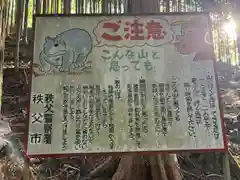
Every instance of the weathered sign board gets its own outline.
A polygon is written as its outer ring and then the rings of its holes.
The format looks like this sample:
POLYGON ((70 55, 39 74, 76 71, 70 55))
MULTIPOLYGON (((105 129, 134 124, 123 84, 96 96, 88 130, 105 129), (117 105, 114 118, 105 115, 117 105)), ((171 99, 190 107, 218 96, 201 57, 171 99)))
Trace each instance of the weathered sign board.
POLYGON ((226 146, 220 114, 218 95, 215 76, 213 47, 211 37, 208 14, 199 14, 152 15, 134 16, 46 16, 35 16, 34 56, 30 106, 27 151, 27 155, 38 155, 88 153, 131 152, 148 151, 213 150, 224 150, 226 146))

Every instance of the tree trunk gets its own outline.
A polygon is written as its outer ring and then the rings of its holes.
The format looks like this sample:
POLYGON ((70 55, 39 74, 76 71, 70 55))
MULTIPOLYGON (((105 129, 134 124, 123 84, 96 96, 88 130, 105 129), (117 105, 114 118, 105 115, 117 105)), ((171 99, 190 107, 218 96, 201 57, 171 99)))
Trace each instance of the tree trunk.
POLYGON ((159 1, 157 0, 129 0, 129 8, 128 6, 129 10, 129 13, 158 13, 160 9, 159 6, 159 1))

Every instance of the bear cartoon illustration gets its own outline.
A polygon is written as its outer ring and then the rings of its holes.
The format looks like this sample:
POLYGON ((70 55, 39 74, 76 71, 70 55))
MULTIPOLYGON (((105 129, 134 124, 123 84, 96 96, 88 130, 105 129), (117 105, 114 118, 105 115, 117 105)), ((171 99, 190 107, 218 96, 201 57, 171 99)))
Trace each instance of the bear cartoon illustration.
POLYGON ((174 44, 179 53, 183 55, 187 55, 191 53, 196 53, 195 57, 194 57, 193 61, 206 60, 212 60, 214 56, 213 52, 213 48, 212 44, 209 39, 209 30, 207 26, 208 25, 206 21, 205 21, 200 17, 194 17, 189 21, 176 24, 177 23, 173 24, 173 29, 179 32, 176 37, 177 41, 174 44), (180 32, 179 30, 180 27, 180 32))
POLYGON ((56 68, 61 72, 67 72, 71 69, 84 67, 85 64, 87 60, 88 56, 92 50, 93 46, 93 42, 91 37, 89 33, 86 31, 82 29, 75 28, 63 32, 59 34, 54 37, 46 37, 43 45, 43 49, 40 53, 39 59, 41 67, 41 71, 46 72, 52 69, 52 67, 56 68))

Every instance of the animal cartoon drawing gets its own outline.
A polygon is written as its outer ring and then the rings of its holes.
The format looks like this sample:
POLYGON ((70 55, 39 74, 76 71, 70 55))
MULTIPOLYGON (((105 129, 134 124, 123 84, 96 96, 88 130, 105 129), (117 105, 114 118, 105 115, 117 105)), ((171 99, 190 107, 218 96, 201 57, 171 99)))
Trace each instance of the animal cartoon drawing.
POLYGON ((192 18, 189 22, 181 22, 173 24, 172 23, 173 30, 177 32, 176 38, 177 40, 174 44, 179 53, 185 55, 192 53, 196 53, 195 57, 192 61, 205 60, 212 60, 213 58, 213 47, 211 43, 209 41, 209 30, 210 29, 206 28, 207 23, 200 18, 202 17, 194 17, 196 18, 192 18))
POLYGON ((41 67, 41 71, 47 72, 53 68, 57 68, 60 72, 67 72, 71 69, 84 67, 85 64, 87 60, 88 56, 92 50, 93 46, 93 42, 91 37, 89 33, 86 31, 82 29, 75 28, 63 32, 59 34, 54 37, 46 37, 43 45, 43 49, 40 53, 39 59, 41 67))

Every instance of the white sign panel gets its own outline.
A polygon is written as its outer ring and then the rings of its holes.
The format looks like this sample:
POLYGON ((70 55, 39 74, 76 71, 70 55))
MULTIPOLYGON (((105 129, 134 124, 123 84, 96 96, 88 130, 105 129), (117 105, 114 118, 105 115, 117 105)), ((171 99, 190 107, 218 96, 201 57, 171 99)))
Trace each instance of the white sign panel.
POLYGON ((77 16, 59 17, 49 16, 45 17, 37 16, 35 23, 34 56, 31 92, 27 154, 32 155, 114 152, 163 151, 212 149, 219 150, 225 149, 214 69, 213 50, 207 14, 177 14, 179 15, 131 16, 77 16))

